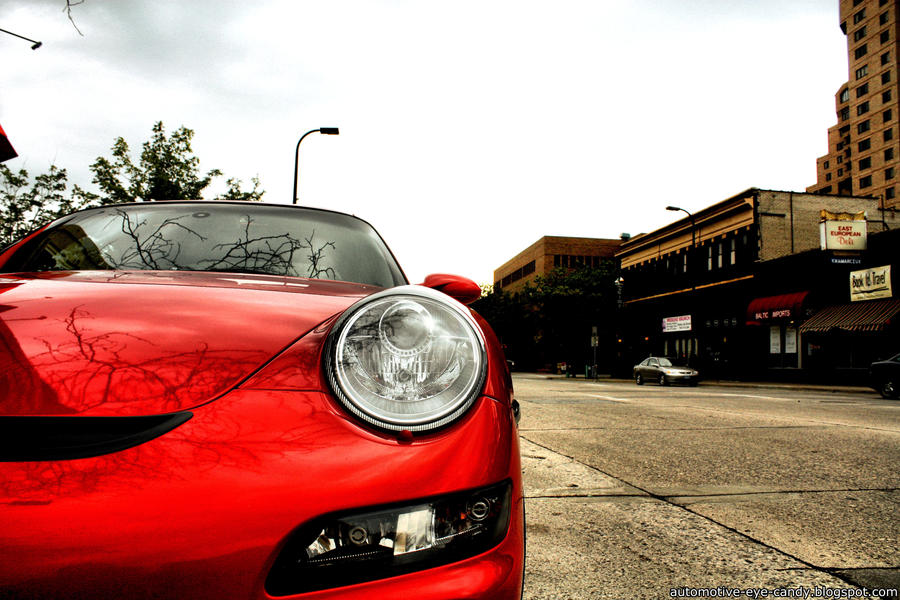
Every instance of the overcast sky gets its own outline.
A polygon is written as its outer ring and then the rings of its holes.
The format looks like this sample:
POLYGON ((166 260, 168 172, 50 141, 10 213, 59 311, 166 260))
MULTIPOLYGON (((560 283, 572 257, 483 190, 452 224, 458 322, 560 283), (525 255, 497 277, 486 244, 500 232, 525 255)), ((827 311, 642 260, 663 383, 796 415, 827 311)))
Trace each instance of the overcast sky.
POLYGON ((799 191, 815 182, 815 159, 827 151, 826 129, 835 122, 834 93, 847 78, 846 41, 838 26, 838 0, 554 0, 452 0, 87 0, 72 11, 81 37, 65 16, 63 0, 4 0, 0 6, 0 27, 43 42, 41 49, 0 32, 0 121, 20 156, 5 165, 43 173, 52 164, 68 169, 71 182, 94 190, 88 166, 121 135, 137 150, 160 119, 170 132, 183 124, 195 131, 194 150, 204 169, 218 168, 245 181, 258 174, 268 202, 291 202, 295 143, 305 131, 324 126, 340 127, 340 136, 309 135, 301 147, 300 204, 355 213, 380 230, 413 283, 432 272, 452 272, 489 284, 493 270, 544 235, 610 237, 652 230, 678 218, 663 208, 671 203, 695 211, 751 187, 799 191))

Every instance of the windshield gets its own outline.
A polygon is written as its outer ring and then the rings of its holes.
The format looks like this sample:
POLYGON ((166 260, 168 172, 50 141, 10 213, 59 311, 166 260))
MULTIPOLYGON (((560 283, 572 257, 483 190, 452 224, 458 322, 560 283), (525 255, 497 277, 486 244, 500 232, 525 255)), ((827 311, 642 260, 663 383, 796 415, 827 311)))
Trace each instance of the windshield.
POLYGON ((1 269, 5 272, 28 272, 74 270, 178 270, 265 274, 346 281, 388 287, 406 283, 404 276, 381 238, 370 225, 351 216, 319 210, 252 204, 218 204, 198 203, 154 203, 112 206, 79 212, 61 220, 17 250, 1 269))
POLYGON ((659 358, 659 365, 662 367, 670 367, 674 366, 672 362, 669 359, 665 358, 659 358))

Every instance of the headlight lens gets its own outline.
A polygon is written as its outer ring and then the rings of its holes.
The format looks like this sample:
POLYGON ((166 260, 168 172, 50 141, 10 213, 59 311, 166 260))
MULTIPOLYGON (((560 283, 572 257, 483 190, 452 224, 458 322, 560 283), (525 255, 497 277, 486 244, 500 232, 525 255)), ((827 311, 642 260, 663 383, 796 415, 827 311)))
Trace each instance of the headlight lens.
POLYGON ((483 552, 497 545, 505 536, 509 526, 511 503, 511 483, 507 481, 498 485, 474 491, 459 493, 428 501, 374 510, 340 514, 321 518, 302 526, 291 537, 280 553, 266 581, 266 590, 270 595, 281 596, 336 587, 385 578, 461 560, 483 552))
POLYGON ((447 424, 460 417, 473 403, 482 385, 485 371, 485 349, 480 330, 464 307, 439 292, 417 286, 404 286, 373 295, 347 311, 334 326, 326 353, 326 369, 333 391, 349 410, 368 423, 389 430, 427 431, 447 424))

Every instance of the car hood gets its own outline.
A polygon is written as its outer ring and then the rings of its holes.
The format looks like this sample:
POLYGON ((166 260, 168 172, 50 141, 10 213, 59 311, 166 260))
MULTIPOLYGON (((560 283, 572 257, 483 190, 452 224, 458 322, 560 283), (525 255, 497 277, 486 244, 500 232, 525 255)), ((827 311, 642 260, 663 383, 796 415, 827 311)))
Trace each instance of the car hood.
POLYGON ((47 416, 135 416, 176 412, 202 405, 231 389, 312 328, 380 288, 349 283, 255 275, 184 272, 104 272, 100 271, 0 275, 0 415, 47 416))

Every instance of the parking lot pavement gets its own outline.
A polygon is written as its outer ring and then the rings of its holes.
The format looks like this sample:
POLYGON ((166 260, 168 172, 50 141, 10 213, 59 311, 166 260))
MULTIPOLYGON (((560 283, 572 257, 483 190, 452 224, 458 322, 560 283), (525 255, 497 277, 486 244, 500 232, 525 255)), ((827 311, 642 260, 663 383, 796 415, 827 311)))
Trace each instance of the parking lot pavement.
POLYGON ((900 456, 900 404, 865 391, 704 385, 699 388, 637 387, 631 382, 594 382, 516 375, 516 396, 522 405, 521 440, 527 499, 528 549, 525 598, 664 598, 685 589, 798 590, 838 594, 837 590, 860 592, 862 586, 896 588, 900 582, 900 518, 900 480, 895 467, 900 456))

